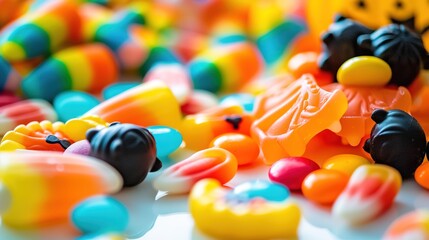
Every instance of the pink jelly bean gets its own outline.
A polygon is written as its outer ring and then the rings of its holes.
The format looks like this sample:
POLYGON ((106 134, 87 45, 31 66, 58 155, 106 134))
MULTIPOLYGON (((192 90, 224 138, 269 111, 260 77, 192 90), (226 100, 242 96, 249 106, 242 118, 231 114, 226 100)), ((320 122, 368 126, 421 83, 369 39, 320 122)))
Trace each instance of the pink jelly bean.
POLYGON ((395 169, 386 165, 376 164, 371 165, 364 165, 356 169, 352 175, 346 187, 334 203, 333 208, 333 215, 348 225, 355 225, 362 224, 379 216, 388 210, 392 204, 401 187, 402 181, 400 173, 395 169))
POLYGON ((302 157, 287 157, 289 158, 284 158, 274 163, 269 170, 269 177, 271 181, 283 184, 291 190, 301 190, 301 186, 304 179, 307 175, 316 170, 320 168, 317 163, 309 159, 302 157))

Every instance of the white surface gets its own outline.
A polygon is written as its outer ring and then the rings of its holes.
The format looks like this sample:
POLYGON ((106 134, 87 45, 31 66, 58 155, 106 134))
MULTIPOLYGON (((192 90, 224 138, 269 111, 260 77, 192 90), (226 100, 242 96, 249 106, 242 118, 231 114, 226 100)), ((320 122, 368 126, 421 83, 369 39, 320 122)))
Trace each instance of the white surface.
MULTIPOLYGON (((130 224, 126 233, 129 239, 162 240, 199 240, 205 240, 212 239, 200 233, 194 226, 192 218, 188 212, 187 195, 171 196, 153 189, 151 183, 153 179, 158 173, 151 173, 148 179, 137 187, 126 189, 114 196, 128 207, 130 214, 130 224)), ((393 220, 407 212, 420 208, 429 208, 429 193, 418 186, 412 179, 404 183, 401 191, 392 208, 380 218, 376 220, 358 228, 349 228, 332 219, 329 208, 315 205, 307 201, 299 194, 294 193, 292 197, 300 204, 303 214, 299 230, 299 239, 345 239, 349 240, 358 239, 380 239, 384 232, 393 220)), ((18 231, 0 225, 0 239, 12 240, 17 239, 73 239, 80 234, 67 224, 60 224, 36 230, 18 231)), ((255 179, 267 179, 268 167, 262 165, 254 167, 241 168, 236 177, 227 185, 234 186, 245 181, 255 179)))

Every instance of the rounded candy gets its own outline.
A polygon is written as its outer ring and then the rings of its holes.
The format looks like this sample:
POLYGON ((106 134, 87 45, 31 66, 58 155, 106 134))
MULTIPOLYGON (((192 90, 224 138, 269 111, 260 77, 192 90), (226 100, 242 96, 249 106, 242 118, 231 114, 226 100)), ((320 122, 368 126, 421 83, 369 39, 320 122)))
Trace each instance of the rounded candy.
POLYGON ((316 203, 328 205, 334 203, 337 198, 342 192, 346 186, 349 179, 349 177, 343 173, 335 170, 319 169, 307 175, 302 184, 302 193, 307 199, 316 203))
POLYGON ((180 132, 175 129, 164 126, 151 126, 147 128, 152 135, 154 136, 156 144, 157 154, 158 157, 163 157, 167 156, 179 148, 179 147, 182 143, 182 136, 180 132))
POLYGON ((70 145, 64 152, 64 154, 76 154, 88 156, 90 155, 91 149, 90 143, 85 139, 83 140, 81 140, 70 145))
POLYGON ((187 193, 191 190, 193 185, 198 181, 205 178, 213 178, 218 180, 222 184, 226 183, 234 177, 237 171, 237 161, 234 155, 228 151, 220 148, 210 148, 197 152, 188 158, 165 169, 153 182, 153 186, 157 189, 163 191, 167 191, 172 194, 178 194, 187 193))
POLYGON ((136 87, 140 85, 142 83, 138 82, 119 82, 110 85, 103 89, 102 94, 104 100, 106 100, 114 97, 134 87, 136 87))
POLYGON ((227 150, 233 154, 236 158, 239 166, 249 164, 253 162, 258 158, 260 151, 258 144, 254 140, 248 136, 242 134, 236 133, 227 133, 217 137, 211 142, 210 147, 218 147, 227 150))
POLYGON ((392 72, 388 64, 379 58, 370 56, 361 56, 359 57, 355 57, 348 60, 342 64, 337 73, 337 79, 340 84, 356 86, 384 86, 391 80, 392 72))
POLYGON ((71 219, 75 227, 85 234, 99 234, 109 232, 124 232, 129 222, 129 216, 127 208, 119 201, 109 196, 94 196, 86 199, 75 206, 71 214, 71 219))
POLYGON ((429 162, 425 162, 418 167, 415 172, 414 177, 417 183, 424 188, 428 190, 429 190, 429 162))
POLYGON ((229 192, 226 196, 227 201, 234 203, 244 203, 249 202, 255 199, 260 198, 264 199, 268 201, 276 202, 280 202, 284 201, 288 198, 290 194, 287 188, 279 184, 273 183, 267 181, 263 181, 255 180, 257 181, 246 182, 236 186, 233 190, 229 192))
POLYGON ((287 157, 289 158, 284 158, 277 161, 270 167, 268 175, 271 181, 283 184, 291 190, 301 190, 302 183, 306 176, 312 172, 320 168, 317 163, 309 159, 302 157, 287 157))
POLYGON ((85 113, 89 110, 98 105, 101 102, 97 98, 87 93, 79 91, 68 91, 60 94, 56 96, 53 102, 54 109, 55 109, 58 115, 59 120, 65 122, 73 118, 79 117, 85 113))
POLYGON ((341 155, 336 155, 330 158, 323 163, 322 168, 327 169, 339 171, 349 176, 351 176, 355 170, 356 169, 362 165, 366 164, 370 164, 369 160, 361 156, 352 154, 339 154, 341 155))

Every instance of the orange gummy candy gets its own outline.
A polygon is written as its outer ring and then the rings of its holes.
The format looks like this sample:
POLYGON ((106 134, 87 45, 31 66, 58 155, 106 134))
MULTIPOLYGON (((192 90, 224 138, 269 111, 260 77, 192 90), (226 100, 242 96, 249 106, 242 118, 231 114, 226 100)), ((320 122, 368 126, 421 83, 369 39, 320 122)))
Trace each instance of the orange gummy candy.
POLYGON ((264 160, 267 164, 271 164, 282 158, 290 156, 300 156, 304 154, 308 142, 316 135, 326 129, 330 129, 334 132, 338 132, 341 130, 339 120, 346 111, 348 105, 346 96, 342 91, 338 90, 330 92, 320 88, 316 82, 312 75, 304 75, 300 79, 283 88, 278 88, 261 95, 257 99, 255 105, 255 120, 251 130, 253 135, 259 142, 264 156, 264 160))

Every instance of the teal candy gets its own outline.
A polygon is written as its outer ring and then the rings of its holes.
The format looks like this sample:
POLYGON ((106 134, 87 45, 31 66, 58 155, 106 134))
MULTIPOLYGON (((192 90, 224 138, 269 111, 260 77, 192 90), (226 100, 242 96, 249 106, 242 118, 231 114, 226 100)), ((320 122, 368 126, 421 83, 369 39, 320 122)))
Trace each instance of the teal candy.
POLYGON ((115 83, 110 85, 103 89, 102 94, 104 100, 110 99, 111 98, 119 94, 128 90, 141 84, 140 82, 122 82, 118 83, 115 83))
POLYGON ((140 72, 141 76, 145 76, 149 70, 157 64, 182 63, 181 62, 181 61, 177 55, 171 50, 165 47, 158 46, 151 49, 147 58, 147 59, 139 69, 139 74, 140 72))
POLYGON ((214 93, 219 92, 222 86, 222 76, 220 71, 214 63, 204 59, 196 59, 190 63, 189 68, 190 75, 195 89, 204 90, 214 93))
POLYGON ((73 118, 79 117, 100 103, 100 101, 96 98, 90 94, 84 92, 78 91, 68 91, 60 94, 55 97, 53 104, 54 108, 58 115, 60 121, 65 122, 73 118))
POLYGON ((161 157, 165 157, 172 153, 173 152, 178 149, 181 144, 183 139, 181 133, 178 131, 172 128, 164 126, 151 126, 147 128, 155 138, 157 150, 157 154, 158 158, 161 157))
POLYGON ((238 105, 242 106, 245 111, 248 112, 252 112, 254 107, 255 97, 249 94, 239 93, 235 94, 231 94, 223 96, 220 100, 220 105, 226 105, 224 106, 234 105, 238 105))
POLYGON ((127 208, 119 201, 109 196, 95 196, 85 200, 76 205, 72 211, 71 216, 72 223, 84 234, 100 234, 112 232, 123 233, 127 228, 129 221, 129 214, 127 208))
POLYGON ((289 198, 290 194, 289 190, 284 186, 280 184, 274 183, 264 180, 258 180, 254 181, 246 182, 239 185, 230 192, 228 193, 227 198, 228 202, 237 203, 248 202, 256 198, 260 198, 264 199, 268 201, 279 202, 284 201, 289 198))

